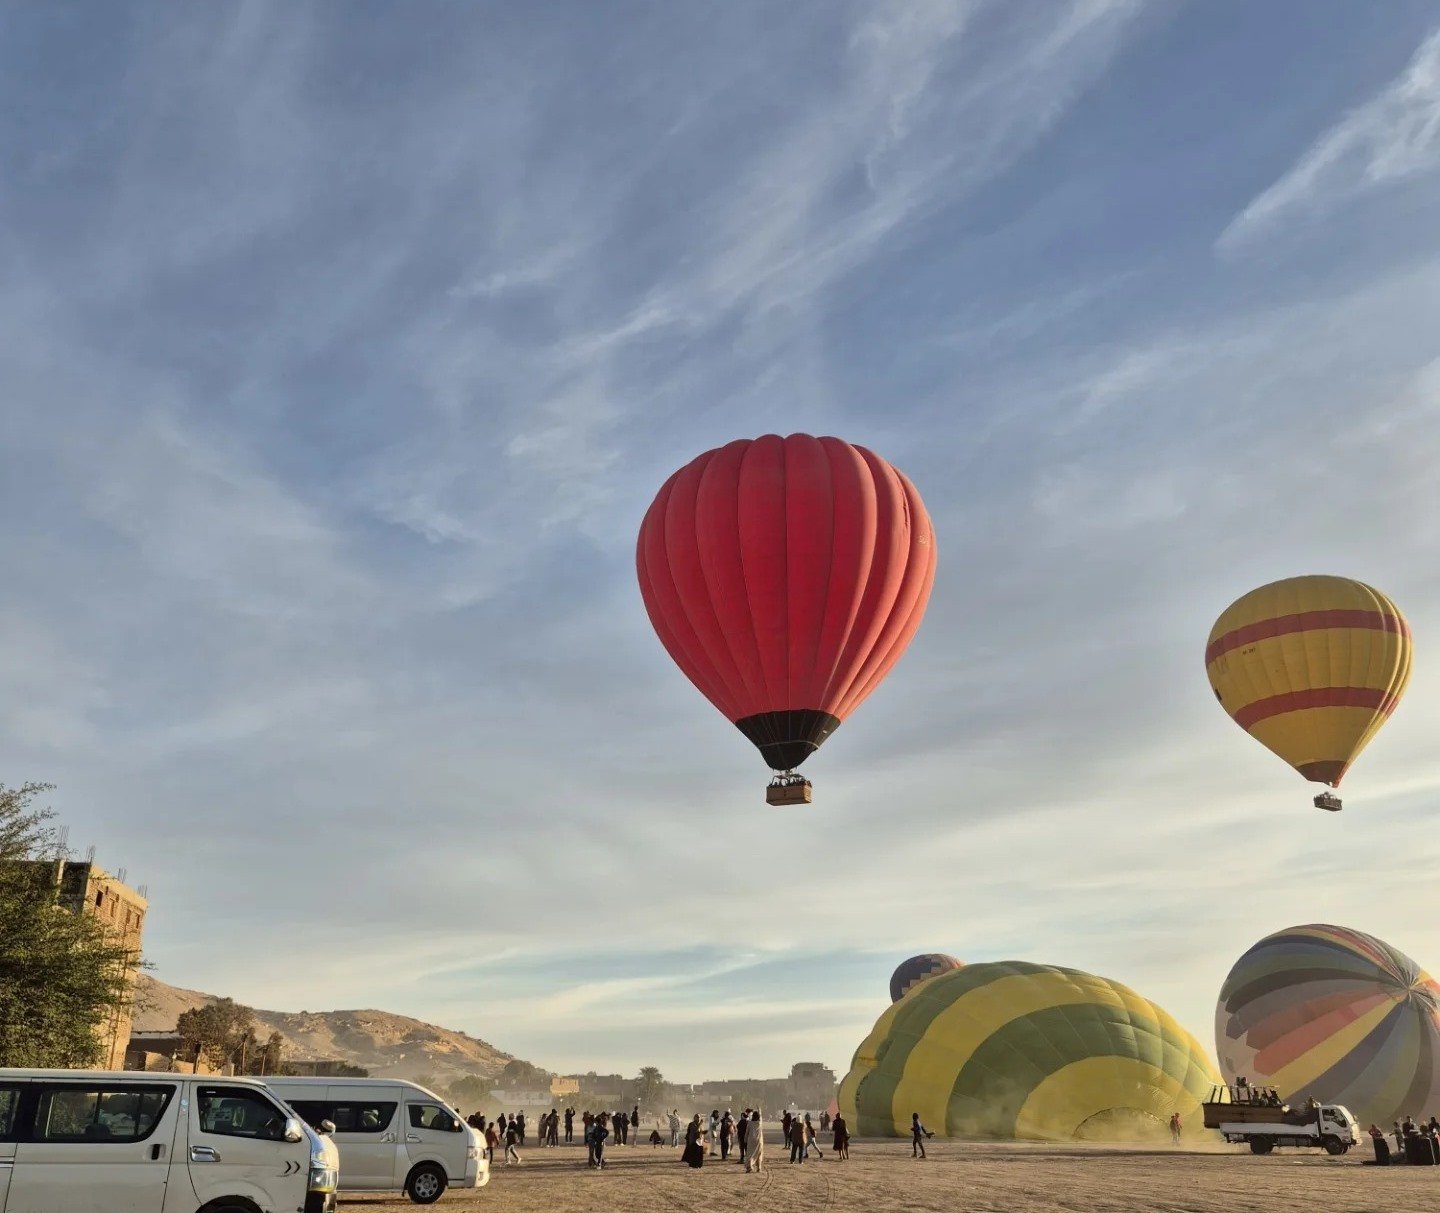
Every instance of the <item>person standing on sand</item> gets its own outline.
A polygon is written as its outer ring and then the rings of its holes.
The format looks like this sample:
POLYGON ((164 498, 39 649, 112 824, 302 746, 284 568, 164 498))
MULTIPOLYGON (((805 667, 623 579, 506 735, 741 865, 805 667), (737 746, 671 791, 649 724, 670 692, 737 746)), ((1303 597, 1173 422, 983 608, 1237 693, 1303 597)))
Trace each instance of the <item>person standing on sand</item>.
POLYGON ((523 1146, 526 1140, 526 1119, 522 1111, 513 1117, 511 1124, 517 1127, 519 1138, 519 1144, 523 1146))
POLYGON ((848 1151, 849 1142, 848 1127, 842 1116, 837 1113, 830 1123, 834 1133, 833 1147, 837 1160, 848 1160, 849 1156, 848 1151))
POLYGON ((750 1113, 745 1137, 746 1145, 744 1156, 746 1173, 760 1173, 763 1169, 764 1143, 763 1130, 760 1111, 757 1109, 750 1113))
POLYGON ((735 1127, 736 1143, 739 1155, 738 1161, 743 1165, 747 1160, 747 1144, 751 1110, 747 1107, 742 1113, 735 1127))
POLYGON ((718 1110, 712 1110, 708 1123, 708 1152, 710 1157, 716 1157, 719 1141, 719 1130, 720 1118, 718 1110))
POLYGON ((803 1132, 805 1143, 805 1152, 807 1156, 812 1148, 821 1161, 825 1158, 818 1144, 816 1131, 810 1119, 810 1115, 806 1113, 803 1120, 803 1132))
POLYGON ((790 1142, 792 1118, 791 1114, 787 1108, 783 1114, 781 1123, 782 1127, 782 1137, 784 1142, 788 1146, 790 1142))
POLYGON ((1179 1111, 1172 1113, 1169 1123, 1169 1128, 1173 1144, 1177 1146, 1181 1143, 1182 1129, 1182 1123, 1179 1111))
POLYGON ((677 1147, 680 1143, 681 1122, 678 1116, 678 1109, 672 1109, 668 1116, 668 1126, 670 1134, 670 1139, 669 1143, 671 1147, 677 1147))
POLYGON ((695 1113, 685 1132, 685 1146, 682 1156, 682 1161, 692 1168, 701 1168, 705 1160, 705 1150, 701 1140, 704 1134, 700 1113, 695 1113))
POLYGON ((516 1145, 524 1140, 517 1126, 516 1119, 512 1119, 507 1126, 505 1136, 505 1160, 507 1167, 513 1162, 517 1165, 521 1164, 522 1160, 516 1145))
POLYGON ((597 1117, 592 1127, 592 1152, 593 1160, 592 1165, 597 1169, 605 1169, 604 1151, 606 1139, 610 1136, 610 1130, 607 1124, 607 1114, 602 1112, 597 1117))
POLYGON ((575 1114, 573 1107, 567 1106, 564 1116, 565 1130, 565 1144, 573 1144, 573 1126, 575 1114))
POLYGON ((485 1130, 485 1142, 487 1162, 493 1167, 494 1163, 494 1150, 500 1143, 500 1136, 496 1122, 492 1121, 485 1130))
POLYGON ((630 1119, 630 1127, 634 1130, 637 1137, 637 1139, 640 1125, 640 1117, 638 1103, 633 1107, 630 1119))
POLYGON ((791 1118, 787 1143, 790 1149, 790 1156, 789 1160, 791 1164, 799 1163, 803 1164, 805 1160, 805 1143, 803 1123, 796 1117, 791 1118))
POLYGON ((926 1129, 921 1122, 918 1113, 912 1113, 912 1158, 925 1159, 927 1158, 924 1142, 926 1138, 933 1137, 933 1133, 926 1129))

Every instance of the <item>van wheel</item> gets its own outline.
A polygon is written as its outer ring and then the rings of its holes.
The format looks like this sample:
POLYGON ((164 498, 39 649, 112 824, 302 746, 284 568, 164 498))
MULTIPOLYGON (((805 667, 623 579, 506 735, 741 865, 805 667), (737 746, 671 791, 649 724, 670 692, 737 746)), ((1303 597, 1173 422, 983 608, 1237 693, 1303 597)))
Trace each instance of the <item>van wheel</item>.
POLYGON ((405 1190, 410 1199, 417 1204, 428 1204, 436 1202, 446 1189, 448 1180, 446 1174, 439 1166, 429 1163, 423 1163, 413 1168, 406 1180, 405 1190))
POLYGON ((1327 1135, 1321 1138, 1321 1143, 1329 1155, 1335 1156, 1342 1155, 1346 1150, 1345 1144, 1337 1137, 1333 1135, 1327 1135))
POLYGON ((1274 1147, 1274 1141, 1268 1138, 1252 1138, 1249 1144, 1252 1153, 1258 1155, 1265 1155, 1270 1153, 1274 1147))

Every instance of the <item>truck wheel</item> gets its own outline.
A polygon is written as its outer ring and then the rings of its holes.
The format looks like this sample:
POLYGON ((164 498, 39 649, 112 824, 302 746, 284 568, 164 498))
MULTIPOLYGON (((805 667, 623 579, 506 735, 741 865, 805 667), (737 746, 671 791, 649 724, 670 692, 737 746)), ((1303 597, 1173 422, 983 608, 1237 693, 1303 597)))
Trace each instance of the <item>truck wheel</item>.
POLYGON ((1250 1140, 1249 1145, 1252 1153, 1258 1155, 1265 1155, 1270 1153, 1274 1147, 1273 1139, 1258 1137, 1250 1140))
POLYGON ((1328 1155, 1337 1156, 1342 1155, 1346 1150, 1345 1144, 1337 1137, 1333 1135, 1326 1135, 1321 1138, 1321 1143, 1328 1155))
POLYGON ((406 1180, 405 1190, 410 1199, 417 1204, 431 1204, 438 1200, 446 1189, 448 1180, 446 1174, 439 1166, 429 1163, 422 1163, 413 1168, 406 1180))

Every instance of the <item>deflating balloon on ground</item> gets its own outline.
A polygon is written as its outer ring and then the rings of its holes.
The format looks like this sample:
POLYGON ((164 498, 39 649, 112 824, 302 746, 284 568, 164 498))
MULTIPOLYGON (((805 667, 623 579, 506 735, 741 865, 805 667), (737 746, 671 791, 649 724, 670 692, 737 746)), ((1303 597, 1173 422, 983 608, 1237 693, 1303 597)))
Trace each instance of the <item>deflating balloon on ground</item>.
POLYGON ((839 1104, 855 1132, 864 1135, 908 1136, 912 1112, 934 1131, 945 1136, 1012 1139, 1129 1141, 1163 1137, 1174 1112, 1194 1130, 1201 1124, 1200 1104, 1219 1078, 1203 1047, 1164 1010, 1122 984, 1077 970, 1017 961, 972 964, 927 978, 884 1012, 858 1050, 840 1089, 839 1104))

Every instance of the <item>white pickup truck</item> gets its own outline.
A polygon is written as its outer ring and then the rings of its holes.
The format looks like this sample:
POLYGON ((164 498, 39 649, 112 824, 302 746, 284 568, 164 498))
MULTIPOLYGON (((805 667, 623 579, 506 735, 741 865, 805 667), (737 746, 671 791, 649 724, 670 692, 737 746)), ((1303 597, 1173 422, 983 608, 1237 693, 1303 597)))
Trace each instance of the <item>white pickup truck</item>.
POLYGON ((1229 1143, 1248 1143, 1252 1154, 1268 1154, 1277 1146, 1321 1147, 1332 1155, 1342 1155, 1361 1140, 1358 1124, 1348 1109, 1341 1105, 1319 1104, 1312 1100, 1302 1109, 1290 1109, 1273 1089, 1239 1084, 1233 1086, 1216 1086, 1203 1106, 1205 1128, 1218 1130, 1229 1143))

